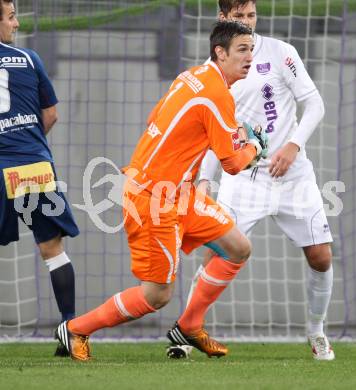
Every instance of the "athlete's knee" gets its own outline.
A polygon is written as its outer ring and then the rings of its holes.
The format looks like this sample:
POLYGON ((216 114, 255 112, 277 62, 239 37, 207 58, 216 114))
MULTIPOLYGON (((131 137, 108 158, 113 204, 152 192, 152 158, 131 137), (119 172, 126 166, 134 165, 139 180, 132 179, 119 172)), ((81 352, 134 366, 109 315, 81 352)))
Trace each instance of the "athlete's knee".
POLYGON ((152 307, 157 310, 162 308, 167 305, 170 301, 172 297, 172 293, 171 292, 167 290, 168 291, 161 291, 153 296, 151 296, 150 302, 149 302, 152 307))
POLYGON ((219 248, 222 254, 216 251, 217 254, 234 263, 244 263, 249 257, 251 253, 251 244, 249 239, 237 229, 233 229, 218 240, 216 240, 214 244, 219 248))
POLYGON ((250 240, 245 236, 243 235, 242 234, 234 247, 234 251, 230 259, 231 262, 242 263, 246 261, 247 261, 251 254, 252 248, 252 246, 250 240))
POLYGON ((173 285, 163 284, 159 284, 151 282, 143 282, 142 285, 145 298, 150 306, 157 310, 167 305, 170 301, 173 295, 173 285))
POLYGON ((231 241, 227 252, 228 254, 227 260, 234 263, 243 263, 247 261, 250 256, 252 248, 252 246, 250 240, 244 235, 240 233, 235 239, 231 241))
POLYGON ((62 253, 64 249, 61 235, 58 235, 58 236, 52 239, 42 243, 39 243, 38 245, 41 255, 44 261, 45 260, 55 257, 62 253))
POLYGON ((317 271, 322 272, 326 272, 330 268, 332 261, 332 253, 330 244, 326 243, 326 244, 315 245, 303 248, 308 262, 311 268, 317 271))

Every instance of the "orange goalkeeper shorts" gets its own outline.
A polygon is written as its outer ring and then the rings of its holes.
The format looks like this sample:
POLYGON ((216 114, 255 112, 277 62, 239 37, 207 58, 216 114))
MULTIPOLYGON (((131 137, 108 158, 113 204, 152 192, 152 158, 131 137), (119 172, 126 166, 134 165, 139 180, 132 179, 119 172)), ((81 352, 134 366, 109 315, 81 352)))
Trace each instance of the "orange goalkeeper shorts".
POLYGON ((146 190, 138 194, 126 193, 125 204, 125 229, 127 233, 129 246, 132 258, 131 269, 134 275, 142 281, 148 281, 168 284, 174 282, 179 264, 179 252, 181 248, 187 254, 196 248, 212 241, 224 235, 234 226, 234 222, 222 208, 210 197, 196 196, 195 186, 189 191, 170 202, 164 197, 158 200, 152 193, 146 190), (162 213, 162 203, 166 204, 162 213))

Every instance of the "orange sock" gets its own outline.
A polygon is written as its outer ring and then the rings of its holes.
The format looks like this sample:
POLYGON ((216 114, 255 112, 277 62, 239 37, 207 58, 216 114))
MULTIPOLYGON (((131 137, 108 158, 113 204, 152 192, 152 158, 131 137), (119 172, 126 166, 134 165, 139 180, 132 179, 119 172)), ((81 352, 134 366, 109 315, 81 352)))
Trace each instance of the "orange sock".
POLYGON ((125 322, 139 318, 156 310, 148 304, 143 294, 142 287, 140 286, 136 286, 128 289, 115 295, 109 299, 103 304, 89 312, 68 322, 68 328, 70 332, 80 335, 88 335, 100 329, 107 327, 112 327, 125 322))
POLYGON ((236 264, 225 260, 215 255, 204 269, 200 275, 195 289, 188 305, 184 312, 178 321, 178 323, 183 332, 188 334, 196 331, 202 328, 205 315, 209 307, 219 296, 234 278, 244 264, 236 264))

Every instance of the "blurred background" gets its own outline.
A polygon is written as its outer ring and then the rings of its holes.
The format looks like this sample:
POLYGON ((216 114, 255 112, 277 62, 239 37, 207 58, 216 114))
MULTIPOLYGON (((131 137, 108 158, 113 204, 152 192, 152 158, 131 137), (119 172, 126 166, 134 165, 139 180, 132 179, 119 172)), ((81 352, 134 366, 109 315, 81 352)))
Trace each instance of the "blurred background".
MULTIPOLYGON (((144 1, 102 0, 17 0, 16 4, 21 25, 15 45, 35 49, 43 60, 55 87, 58 98, 59 121, 49 136, 59 178, 68 185, 67 197, 72 205, 84 205, 83 186, 88 186, 95 206, 108 199, 98 217, 108 232, 122 222, 120 202, 112 196, 118 167, 127 164, 138 139, 144 130, 147 115, 181 70, 204 62, 209 56, 209 33, 217 14, 216 0, 148 0, 144 1), (111 161, 102 161, 94 166, 91 181, 83 184, 83 174, 90 161, 97 157, 105 157, 111 161), (101 178, 104 183, 95 186, 101 178)), ((356 337, 356 194, 355 190, 356 176, 356 0, 257 0, 259 18, 257 28, 259 34, 277 37, 295 46, 322 95, 326 106, 326 116, 308 143, 308 154, 314 165, 320 189, 329 181, 342 181, 345 185, 345 192, 336 193, 343 201, 343 212, 338 216, 330 216, 329 220, 334 239, 334 289, 327 320, 328 332, 332 337, 356 337)), ((249 264, 209 312, 207 328, 217 336, 233 339, 296 340, 305 334, 306 313, 305 261, 299 249, 294 248, 270 220, 266 219, 257 226, 252 237, 253 253, 249 264)), ((52 291, 47 269, 38 257, 31 233, 22 227, 21 241, 0 249, 0 337, 50 337, 60 318, 52 291)), ((84 313, 115 293, 137 283, 130 273, 130 258, 124 230, 113 233, 105 232, 81 207, 72 207, 81 232, 79 237, 65 241, 76 272, 77 314, 84 313)), ((166 308, 137 322, 100 332, 95 336, 119 339, 133 338, 138 339, 163 337, 183 309, 192 276, 201 261, 201 251, 189 256, 183 256, 174 299, 166 308)), ((333 205, 325 198, 325 206, 333 214, 333 205)))

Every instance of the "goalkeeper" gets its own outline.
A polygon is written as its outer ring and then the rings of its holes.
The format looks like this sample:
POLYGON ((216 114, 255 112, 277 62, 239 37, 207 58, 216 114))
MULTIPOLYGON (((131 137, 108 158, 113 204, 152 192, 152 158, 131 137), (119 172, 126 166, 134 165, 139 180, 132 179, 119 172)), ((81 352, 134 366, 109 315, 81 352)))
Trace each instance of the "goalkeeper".
MULTIPOLYGON (((53 163, 53 158, 46 139, 46 135, 57 120, 57 99, 52 85, 41 61, 37 54, 31 50, 16 48, 8 45, 14 41, 14 37, 19 25, 12 0, 0 0, 0 162, 0 245, 4 246, 19 239, 18 217, 22 219, 32 231, 42 257, 49 271, 57 303, 63 320, 73 318, 75 309, 75 290, 74 271, 70 260, 64 251, 62 237, 67 235, 75 237, 79 232, 66 199, 56 187, 56 176, 53 163)), ((68 355, 67 351, 59 344, 55 354, 61 356, 68 355)))
POLYGON ((210 38, 211 63, 195 67, 180 74, 150 115, 147 128, 138 143, 128 166, 124 170, 128 178, 125 207, 126 211, 125 225, 132 259, 131 269, 142 284, 117 293, 103 304, 90 312, 60 325, 56 331, 56 337, 66 346, 73 359, 85 361, 91 357, 87 337, 99 329, 118 325, 156 311, 168 303, 172 295, 179 262, 180 247, 187 253, 204 244, 217 250, 223 256, 212 261, 205 273, 210 282, 199 293, 202 299, 198 303, 193 325, 182 326, 180 330, 188 342, 210 356, 223 356, 227 351, 225 346, 210 338, 203 328, 204 315, 209 305, 214 302, 239 271, 250 255, 250 242, 235 226, 231 218, 209 197, 204 203, 204 197, 196 193, 193 182, 206 151, 210 148, 216 153, 224 170, 235 175, 257 157, 266 153, 265 133, 255 134, 249 129, 249 139, 239 135, 234 113, 235 105, 228 87, 237 80, 247 76, 252 60, 253 41, 251 29, 239 23, 231 22, 221 22, 216 24, 210 38))
MULTIPOLYGON (((323 325, 332 292, 333 275, 331 245, 332 239, 323 206, 322 198, 316 183, 313 167, 305 152, 306 143, 324 115, 324 107, 322 99, 315 85, 309 76, 295 48, 282 41, 254 34, 254 59, 248 77, 234 84, 231 90, 236 103, 236 115, 238 120, 262 124, 267 130, 270 145, 267 159, 259 161, 256 166, 244 171, 235 177, 223 172, 218 195, 218 203, 224 206, 230 212, 241 231, 247 235, 260 220, 270 215, 280 228, 296 247, 302 248, 308 263, 308 311, 307 334, 314 358, 318 360, 334 360, 334 353, 324 332, 323 325), (296 120, 296 109, 298 103, 304 109, 299 124, 296 120), (279 199, 278 208, 274 209, 270 207, 275 199, 279 199), (304 191, 304 203, 296 201, 304 191), (264 199, 256 197, 256 194, 266 194, 264 199)), ((257 20, 256 11, 256 1, 248 0, 219 0, 220 18, 238 20, 255 30, 257 20)), ((202 163, 200 177, 201 189, 214 179, 218 163, 213 151, 209 151, 202 163)), ((195 276, 195 283, 202 284, 206 268, 200 267, 195 276)), ((181 319, 186 322, 194 315, 189 304, 181 319)), ((197 294, 193 293, 191 302, 193 303, 197 294)), ((175 351, 173 347, 170 353, 174 355, 175 351)))

